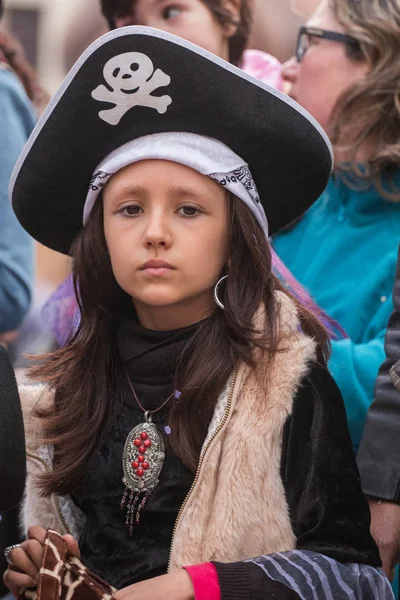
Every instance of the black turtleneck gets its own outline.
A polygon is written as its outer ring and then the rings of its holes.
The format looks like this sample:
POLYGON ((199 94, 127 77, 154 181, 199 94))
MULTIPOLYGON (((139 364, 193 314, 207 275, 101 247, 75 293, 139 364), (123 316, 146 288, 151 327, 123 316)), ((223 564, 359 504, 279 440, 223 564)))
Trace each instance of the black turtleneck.
MULTIPOLYGON (((117 343, 120 356, 124 366, 127 370, 143 408, 150 411, 158 408, 173 390, 174 378, 179 359, 190 337, 199 327, 198 323, 177 330, 167 331, 156 331, 142 328, 134 317, 127 315, 120 322, 117 335, 117 343)), ((139 407, 128 385, 125 399, 127 403, 139 407)))
MULTIPOLYGON (((122 464, 122 454, 125 441, 132 428, 144 421, 143 414, 134 397, 126 379, 126 369, 142 406, 147 410, 154 410, 163 403, 173 390, 176 367, 183 350, 198 324, 174 331, 153 331, 142 328, 133 316, 127 315, 121 320, 117 334, 117 342, 121 363, 121 387, 123 391, 123 402, 99 449, 92 456, 78 490, 72 497, 86 515, 86 523, 79 542, 83 563, 118 589, 142 580, 158 576, 166 572, 173 529, 178 512, 192 483, 194 476, 174 455, 168 452, 160 477, 160 483, 151 495, 131 538, 125 524, 125 512, 119 507, 124 491, 122 464)), ((153 420, 164 434, 167 418, 167 407, 153 415, 153 420)))

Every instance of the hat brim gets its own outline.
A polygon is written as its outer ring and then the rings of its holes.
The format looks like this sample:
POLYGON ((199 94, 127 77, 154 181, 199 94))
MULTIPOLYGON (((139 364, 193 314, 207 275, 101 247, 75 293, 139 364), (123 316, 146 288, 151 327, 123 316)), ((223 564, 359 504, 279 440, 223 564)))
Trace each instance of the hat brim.
POLYGON ((38 123, 27 143, 14 170, 10 186, 13 208, 21 224, 36 240, 53 249, 68 254, 73 240, 82 227, 82 212, 91 178, 97 166, 111 151, 131 140, 154 133, 173 131, 190 132, 212 137, 224 143, 249 164, 268 218, 270 234, 274 233, 301 215, 323 192, 332 170, 332 149, 326 134, 310 114, 288 97, 201 48, 170 34, 145 27, 125 27, 102 36, 88 48, 70 72, 38 123), (167 96, 172 100, 162 114, 152 106, 136 105, 123 114, 118 124, 110 124, 98 115, 113 108, 115 103, 96 100, 91 94, 100 86, 112 92, 103 75, 103 69, 111 58, 130 52, 137 52, 149 57, 156 71, 160 70, 170 78, 170 84, 160 86, 151 93, 152 98, 167 96))

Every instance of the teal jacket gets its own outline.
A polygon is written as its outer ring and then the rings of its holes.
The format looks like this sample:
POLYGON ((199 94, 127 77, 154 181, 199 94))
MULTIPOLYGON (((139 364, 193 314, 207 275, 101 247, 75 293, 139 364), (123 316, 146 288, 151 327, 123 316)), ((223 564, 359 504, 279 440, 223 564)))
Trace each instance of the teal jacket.
MULTIPOLYGON (((367 411, 374 395, 374 385, 378 370, 384 359, 384 334, 393 305, 391 296, 396 269, 397 251, 400 238, 400 204, 384 200, 375 187, 364 185, 363 191, 350 189, 342 180, 334 176, 320 198, 292 228, 278 234, 273 239, 273 245, 277 253, 296 277, 312 295, 319 305, 345 329, 349 339, 333 341, 330 369, 342 393, 347 411, 349 427, 355 449, 359 446, 367 411)), ((400 171, 395 178, 400 183, 400 171)))

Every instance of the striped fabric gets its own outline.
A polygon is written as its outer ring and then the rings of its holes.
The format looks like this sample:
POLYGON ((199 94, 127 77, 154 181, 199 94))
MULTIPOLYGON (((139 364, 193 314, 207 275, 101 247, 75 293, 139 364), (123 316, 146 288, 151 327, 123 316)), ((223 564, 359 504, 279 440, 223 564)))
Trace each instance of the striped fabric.
POLYGON ((399 360, 391 367, 390 372, 391 379, 395 387, 399 390, 400 390, 400 360, 399 360))
POLYGON ((316 552, 295 550, 293 551, 262 556, 248 561, 260 567, 269 578, 282 583, 295 592, 303 600, 393 600, 394 596, 388 580, 382 570, 365 565, 355 564, 343 564, 316 552))

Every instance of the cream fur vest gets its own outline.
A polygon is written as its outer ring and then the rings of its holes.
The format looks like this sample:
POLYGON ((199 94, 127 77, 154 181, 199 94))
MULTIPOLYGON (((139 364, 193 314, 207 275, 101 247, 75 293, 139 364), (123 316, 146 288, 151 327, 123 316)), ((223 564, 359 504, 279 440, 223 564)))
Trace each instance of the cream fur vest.
MULTIPOLYGON (((281 352, 277 353, 271 368, 266 372, 264 354, 257 351, 257 366, 253 370, 241 364, 219 399, 202 452, 195 480, 178 517, 172 542, 169 569, 174 570, 182 566, 214 560, 229 562, 241 560, 255 556, 294 549, 296 541, 291 524, 280 471, 282 437, 284 425, 292 410, 293 398, 315 355, 315 343, 300 331, 294 305, 285 295, 279 294, 279 324, 281 352)), ((35 476, 45 468, 51 468, 51 448, 40 445, 40 427, 32 411, 38 401, 47 405, 52 402, 53 394, 42 386, 21 386, 20 391, 26 429, 28 474, 22 518, 24 530, 34 523, 64 533, 69 530, 78 537, 84 523, 84 517, 68 496, 42 498, 35 483, 35 476)))

